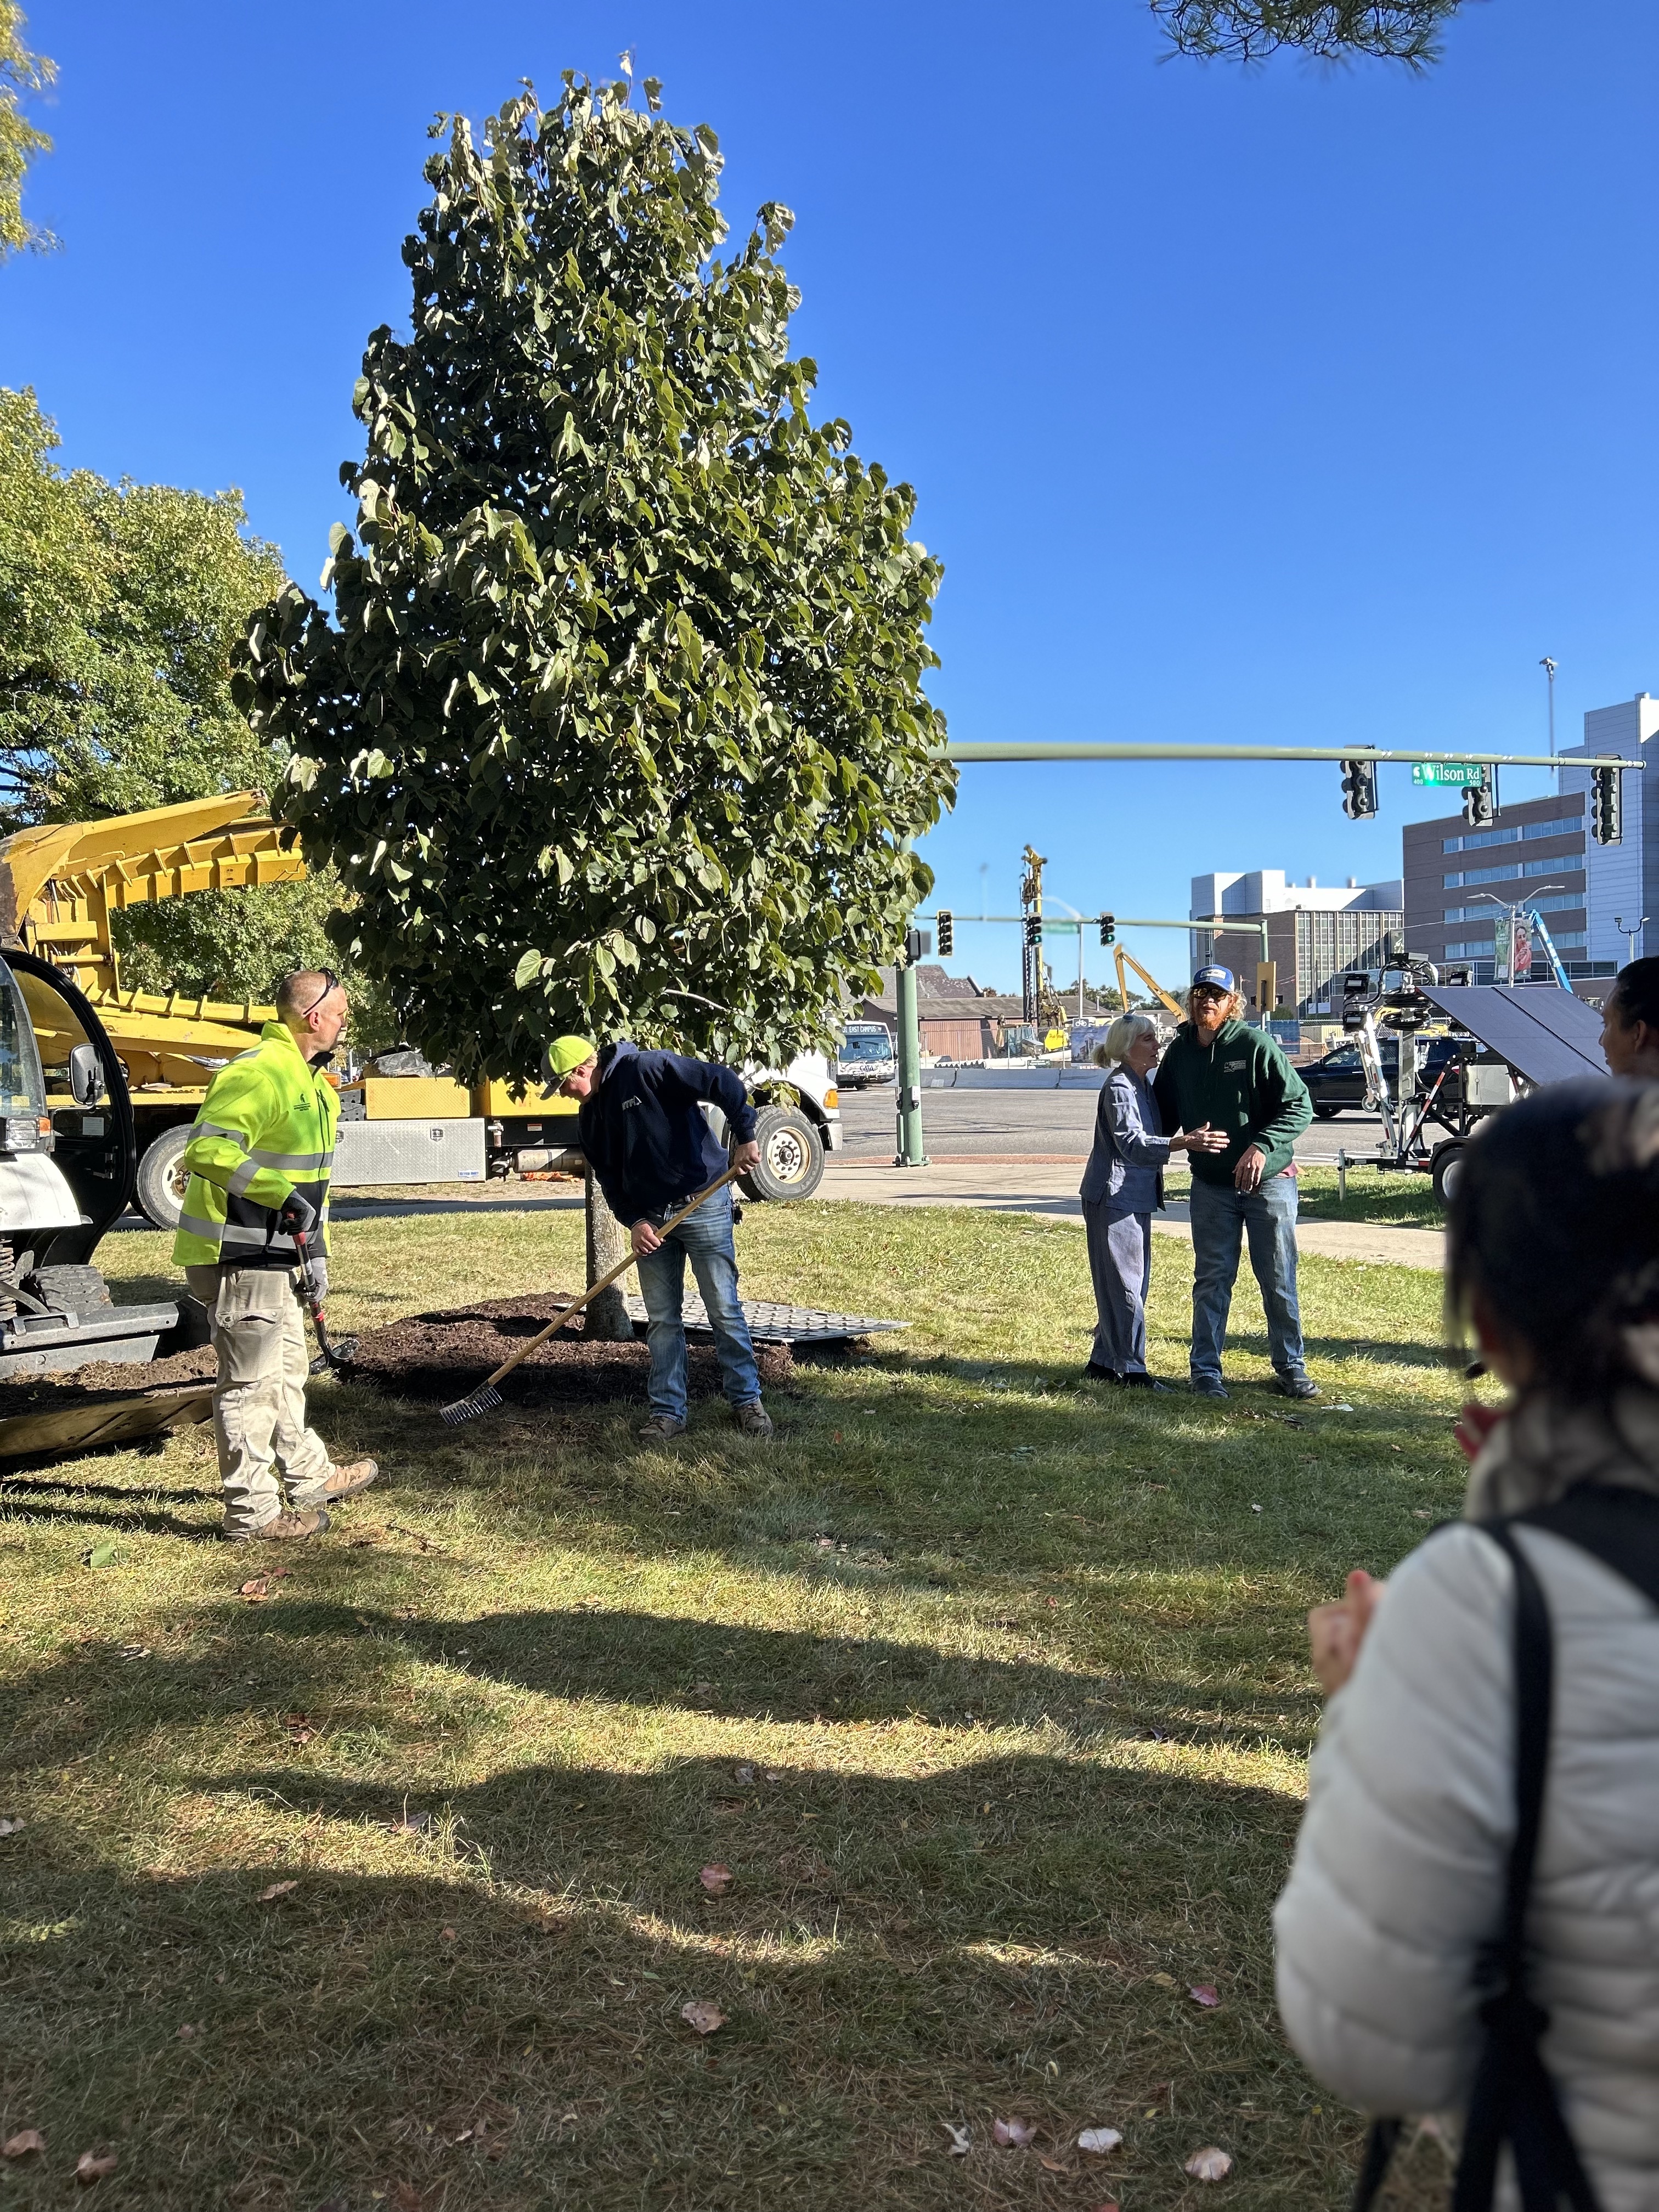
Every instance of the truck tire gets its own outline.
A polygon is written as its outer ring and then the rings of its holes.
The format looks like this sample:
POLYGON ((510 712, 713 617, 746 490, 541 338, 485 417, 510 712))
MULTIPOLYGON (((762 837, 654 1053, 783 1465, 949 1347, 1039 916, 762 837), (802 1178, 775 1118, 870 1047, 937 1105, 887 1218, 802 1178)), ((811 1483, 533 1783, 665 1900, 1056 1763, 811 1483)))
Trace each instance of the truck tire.
POLYGON ((177 1231, 188 1178, 182 1167, 182 1156, 191 1135, 191 1123, 179 1123, 165 1130, 152 1140, 139 1159, 134 1194, 137 1206, 155 1227, 165 1231, 177 1231))
POLYGON ((1447 1209, 1451 1202, 1462 1170, 1465 1146, 1460 1139, 1443 1143, 1437 1148, 1432 1157, 1431 1171, 1434 1196, 1443 1210, 1447 1209))
POLYGON ((762 1153, 758 1167, 738 1178, 739 1188, 754 1201, 797 1200, 810 1196, 819 1185, 824 1169, 824 1148, 819 1133, 807 1115, 798 1108, 770 1105, 759 1109, 755 1135, 762 1153))
POLYGON ((1315 1117, 1322 1121, 1335 1118, 1343 1109, 1340 1105, 1328 1103, 1316 1103, 1312 1109, 1315 1117))
POLYGON ((109 1308, 112 1303, 108 1288, 98 1267, 88 1264, 48 1265, 32 1271, 21 1287, 54 1311, 87 1315, 109 1308))

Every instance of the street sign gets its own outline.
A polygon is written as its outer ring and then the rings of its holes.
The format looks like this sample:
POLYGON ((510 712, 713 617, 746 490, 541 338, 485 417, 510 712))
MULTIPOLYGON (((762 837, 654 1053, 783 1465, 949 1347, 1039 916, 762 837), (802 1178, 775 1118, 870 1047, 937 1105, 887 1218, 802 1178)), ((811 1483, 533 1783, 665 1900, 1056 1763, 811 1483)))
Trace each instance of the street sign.
POLYGON ((1480 786, 1483 781, 1484 770, 1480 764, 1471 763, 1445 762, 1419 763, 1413 763, 1413 781, 1415 786, 1462 787, 1480 786))

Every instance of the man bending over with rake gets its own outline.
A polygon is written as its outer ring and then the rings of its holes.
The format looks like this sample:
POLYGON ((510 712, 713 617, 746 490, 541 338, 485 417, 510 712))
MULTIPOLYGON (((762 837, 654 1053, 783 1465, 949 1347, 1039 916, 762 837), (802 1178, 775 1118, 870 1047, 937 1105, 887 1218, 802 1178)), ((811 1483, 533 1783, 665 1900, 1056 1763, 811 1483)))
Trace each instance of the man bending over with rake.
POLYGON ((664 1237, 660 1227, 696 1194, 724 1174, 728 1163, 700 1108, 704 1100, 720 1107, 737 1143, 731 1164, 742 1170, 759 1165, 756 1114, 740 1078, 729 1068, 664 1050, 644 1050, 623 1038, 599 1049, 586 1039, 564 1036, 550 1049, 550 1067, 562 1093, 578 1100, 580 1146, 615 1216, 629 1226, 647 1317, 650 1418, 638 1433, 651 1444, 665 1444, 687 1429, 688 1365, 683 1307, 684 1264, 689 1256, 714 1335, 725 1394, 740 1433, 757 1440, 771 1437, 773 1425, 763 1406, 754 1349, 739 1303, 730 1185, 713 1194, 664 1237))

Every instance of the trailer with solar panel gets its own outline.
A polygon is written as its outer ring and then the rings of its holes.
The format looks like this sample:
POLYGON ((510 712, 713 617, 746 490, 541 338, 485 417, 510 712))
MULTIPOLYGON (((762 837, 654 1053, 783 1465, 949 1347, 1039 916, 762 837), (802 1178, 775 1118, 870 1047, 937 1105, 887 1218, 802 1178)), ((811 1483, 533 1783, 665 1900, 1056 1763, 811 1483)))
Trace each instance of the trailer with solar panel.
POLYGON ((1403 959, 1376 977, 1357 972, 1344 977, 1344 1026, 1358 1044, 1366 1079, 1367 1105, 1382 1121, 1382 1144, 1373 1152, 1337 1153, 1339 1196, 1346 1200, 1347 1171, 1357 1166, 1431 1175, 1436 1197, 1443 1207, 1451 1201, 1467 1142, 1482 1119, 1542 1085, 1609 1073, 1600 1044, 1600 1011, 1555 985, 1486 986, 1442 982, 1431 963, 1403 959), (1461 1048, 1427 1079, 1421 1035, 1437 1018, 1449 1024, 1461 1048), (1379 1030, 1399 1040, 1392 1081, 1379 1046, 1379 1030))

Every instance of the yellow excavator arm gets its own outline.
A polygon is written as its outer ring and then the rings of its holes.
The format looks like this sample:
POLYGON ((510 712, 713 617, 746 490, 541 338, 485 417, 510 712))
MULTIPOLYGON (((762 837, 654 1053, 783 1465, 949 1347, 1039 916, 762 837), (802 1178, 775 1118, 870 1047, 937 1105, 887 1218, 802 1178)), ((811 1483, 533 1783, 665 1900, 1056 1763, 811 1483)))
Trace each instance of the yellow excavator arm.
POLYGON ((1132 968, 1147 988, 1179 1021, 1186 1019, 1186 1011, 1152 975, 1133 956, 1127 955, 1123 947, 1120 945, 1114 948, 1120 993, 1124 1010, 1128 1010, 1129 999, 1125 967, 1132 968))
POLYGON ((203 1072, 194 1055, 218 1058, 244 1050, 274 1011, 264 1006, 137 992, 123 987, 110 925, 113 913, 202 890, 241 888, 303 878, 306 864, 293 836, 271 820, 258 793, 244 791, 89 823, 40 825, 0 841, 0 943, 19 943, 68 970, 98 1011, 137 1087, 147 1082, 200 1083, 203 1072))

